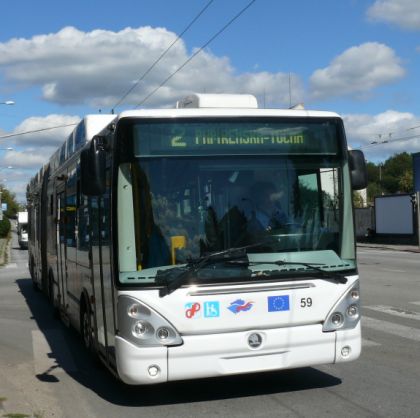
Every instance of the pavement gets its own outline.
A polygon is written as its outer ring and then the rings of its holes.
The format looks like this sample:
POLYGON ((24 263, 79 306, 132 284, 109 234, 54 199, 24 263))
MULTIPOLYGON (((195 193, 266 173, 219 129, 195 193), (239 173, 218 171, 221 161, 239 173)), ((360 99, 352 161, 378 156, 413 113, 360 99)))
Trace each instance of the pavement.
POLYGON ((387 244, 375 243, 358 242, 357 244, 357 248, 371 248, 384 250, 399 251, 416 253, 420 253, 420 246, 414 245, 387 244))
POLYGON ((0 266, 4 265, 8 261, 10 261, 10 251, 11 239, 9 240, 6 238, 1 238, 0 241, 0 266))

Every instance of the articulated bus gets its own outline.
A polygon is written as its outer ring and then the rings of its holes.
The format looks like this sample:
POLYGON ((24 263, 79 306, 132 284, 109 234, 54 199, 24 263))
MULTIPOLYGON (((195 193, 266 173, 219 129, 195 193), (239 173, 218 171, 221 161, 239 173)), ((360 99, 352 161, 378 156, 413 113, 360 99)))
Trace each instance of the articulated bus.
POLYGON ((29 208, 29 264, 34 286, 43 290, 64 322, 79 330, 85 346, 96 355, 126 384, 151 384, 170 381, 250 373, 352 361, 360 356, 361 344, 359 280, 356 259, 352 192, 366 187, 366 169, 362 151, 348 150, 342 120, 336 113, 295 109, 259 109, 255 97, 248 95, 197 95, 180 100, 173 109, 123 111, 120 115, 91 115, 84 118, 67 140, 30 182, 27 189, 29 208))

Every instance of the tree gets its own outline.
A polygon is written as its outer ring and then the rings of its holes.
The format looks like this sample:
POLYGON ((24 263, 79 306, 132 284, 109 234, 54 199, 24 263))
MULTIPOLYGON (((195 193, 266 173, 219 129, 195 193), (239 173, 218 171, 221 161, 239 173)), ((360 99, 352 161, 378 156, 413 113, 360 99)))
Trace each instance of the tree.
POLYGON ((373 182, 369 182, 367 189, 367 198, 369 203, 373 203, 375 197, 378 196, 382 195, 382 190, 381 186, 377 183, 373 182))
POLYGON ((10 218, 15 218, 19 209, 19 206, 15 198, 15 194, 6 189, 3 185, 0 184, 1 198, 1 202, 7 204, 7 210, 3 212, 3 215, 10 218))
POLYGON ((403 152, 390 157, 383 163, 376 164, 372 162, 367 162, 368 180, 369 182, 367 190, 368 200, 371 204, 375 196, 378 196, 383 194, 410 193, 413 191, 413 176, 412 157, 408 152, 403 152))
POLYGON ((387 159, 383 165, 382 173, 383 173, 382 185, 387 193, 392 194, 400 192, 411 192, 413 187, 413 177, 412 156, 406 152, 394 155, 387 159), (401 184, 402 177, 404 180, 401 184))
POLYGON ((401 192, 408 193, 412 193, 413 189, 413 173, 407 170, 406 171, 405 170, 401 176, 400 176, 398 185, 401 192))
POLYGON ((354 205, 356 208, 360 208, 364 207, 364 200, 360 192, 356 191, 353 191, 353 201, 354 205))

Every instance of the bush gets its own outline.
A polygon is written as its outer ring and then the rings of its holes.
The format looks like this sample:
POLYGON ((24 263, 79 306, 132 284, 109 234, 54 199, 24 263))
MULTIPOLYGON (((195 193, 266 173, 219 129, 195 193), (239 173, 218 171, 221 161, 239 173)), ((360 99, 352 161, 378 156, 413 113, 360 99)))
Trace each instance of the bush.
POLYGON ((9 219, 5 217, 4 216, 2 221, 0 221, 0 238, 3 238, 7 237, 11 228, 11 225, 9 219))

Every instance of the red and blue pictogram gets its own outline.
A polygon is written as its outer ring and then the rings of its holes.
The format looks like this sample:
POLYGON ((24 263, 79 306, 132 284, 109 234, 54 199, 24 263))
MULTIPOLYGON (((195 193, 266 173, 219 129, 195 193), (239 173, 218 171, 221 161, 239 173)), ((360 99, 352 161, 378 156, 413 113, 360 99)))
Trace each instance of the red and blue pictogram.
POLYGON ((236 314, 242 311, 249 311, 253 306, 254 302, 250 301, 246 302, 246 301, 242 299, 238 299, 234 301, 233 301, 227 309, 228 309, 235 314, 236 314))
POLYGON ((185 306, 185 314, 186 318, 191 319, 195 317, 198 317, 201 310, 201 306, 200 303, 187 303, 185 306))

